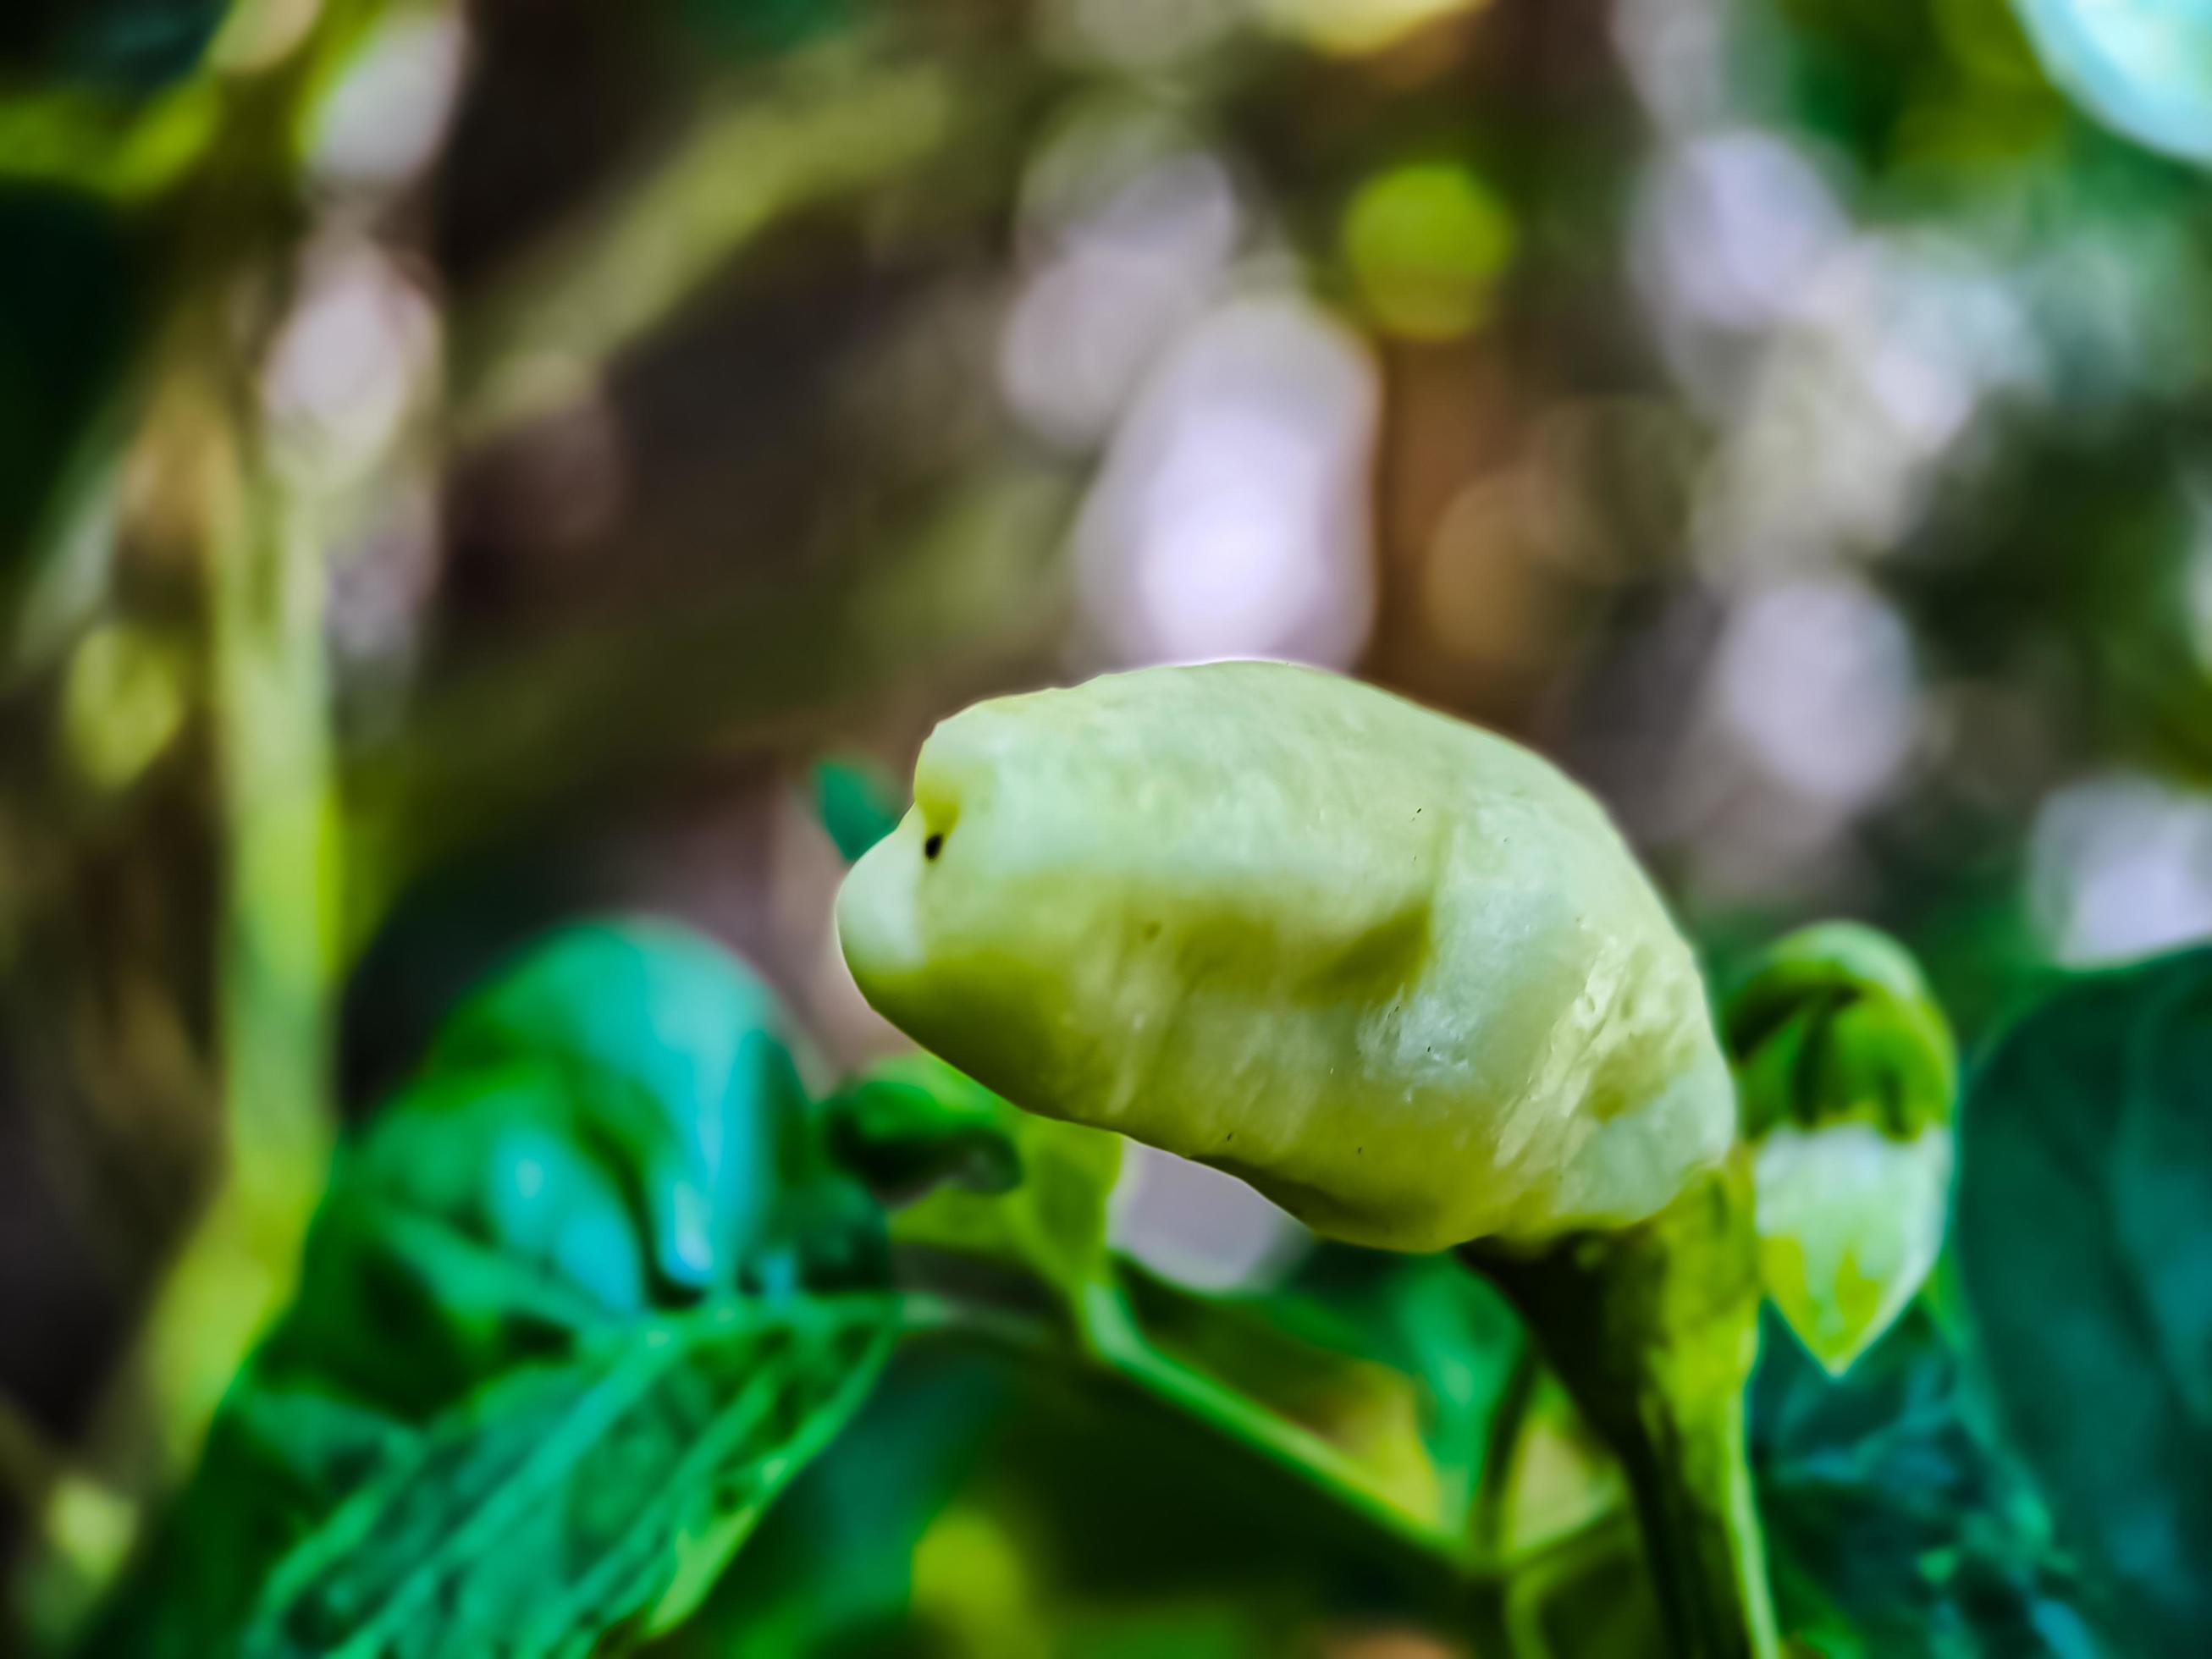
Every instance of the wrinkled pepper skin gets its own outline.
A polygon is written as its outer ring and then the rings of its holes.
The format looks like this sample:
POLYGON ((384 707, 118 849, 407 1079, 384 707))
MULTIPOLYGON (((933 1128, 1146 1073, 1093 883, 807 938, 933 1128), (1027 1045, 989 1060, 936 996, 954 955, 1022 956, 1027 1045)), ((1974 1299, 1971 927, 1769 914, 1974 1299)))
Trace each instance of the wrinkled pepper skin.
POLYGON ((976 705, 939 725, 920 754, 912 811, 851 872, 837 902, 839 936, 869 1002, 921 1043, 1027 1109, 1111 1129, 1239 1175, 1321 1231, 1364 1246, 1427 1251, 1485 1237, 1535 1243, 1580 1228, 1619 1226, 1651 1216, 1722 1156, 1735 1133, 1733 1091, 1691 952, 1603 810, 1558 769, 1509 741, 1356 682, 1287 664, 1229 663, 1141 671, 976 705))

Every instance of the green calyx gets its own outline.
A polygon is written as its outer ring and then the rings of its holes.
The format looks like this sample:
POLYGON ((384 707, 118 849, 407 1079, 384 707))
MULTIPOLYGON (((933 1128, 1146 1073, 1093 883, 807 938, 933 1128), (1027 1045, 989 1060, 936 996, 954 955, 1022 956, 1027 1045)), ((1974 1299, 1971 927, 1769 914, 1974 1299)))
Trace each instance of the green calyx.
POLYGON ((1725 1000, 1721 1024, 1737 1075, 1744 1137, 1755 1142, 1782 1124, 1814 1130, 1850 1119, 1869 1122, 1891 1139, 1906 1139, 1952 1121, 1958 1089, 1957 1050, 1947 1021, 1911 954, 1886 934, 1854 922, 1826 922, 1797 930, 1771 946, 1725 1000))

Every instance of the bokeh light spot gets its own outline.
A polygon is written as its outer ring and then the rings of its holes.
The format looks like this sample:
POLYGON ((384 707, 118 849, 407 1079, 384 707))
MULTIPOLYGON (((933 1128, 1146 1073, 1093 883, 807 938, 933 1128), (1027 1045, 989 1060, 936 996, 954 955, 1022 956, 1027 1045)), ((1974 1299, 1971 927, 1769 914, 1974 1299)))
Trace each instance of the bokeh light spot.
POLYGON ((1261 11, 1280 31, 1323 52, 1342 55, 1364 55, 1391 46, 1413 33, 1457 14, 1476 9, 1481 0, 1261 0, 1261 11))
POLYGON ((1189 331, 1147 385, 1115 438, 1077 529, 1077 552, 1087 611, 1110 657, 1121 662, 1191 661, 1224 657, 1270 656, 1343 665, 1364 642, 1373 610, 1368 488, 1381 399, 1375 371, 1353 336, 1314 305, 1289 296, 1242 298, 1220 307, 1189 331))
POLYGON ((125 623, 106 623, 94 629, 79 642, 70 658, 63 690, 63 720, 70 752, 82 772, 97 788, 115 789, 128 784, 157 757, 180 730, 187 710, 185 666, 177 650, 146 629, 125 623))
POLYGON ((1343 230, 1344 253, 1364 305, 1380 325, 1389 332, 1413 339, 1449 339, 1474 329, 1489 314, 1493 285, 1510 261, 1516 239, 1511 211, 1472 172, 1463 167, 1441 162, 1409 164, 1380 174, 1360 186, 1346 211, 1343 230))

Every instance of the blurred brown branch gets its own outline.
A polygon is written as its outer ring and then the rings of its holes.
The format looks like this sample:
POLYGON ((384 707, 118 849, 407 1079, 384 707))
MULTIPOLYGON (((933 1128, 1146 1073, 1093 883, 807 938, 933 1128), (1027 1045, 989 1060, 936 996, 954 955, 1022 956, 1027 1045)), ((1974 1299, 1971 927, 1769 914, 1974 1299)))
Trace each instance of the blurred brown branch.
POLYGON ((345 954, 357 952, 401 889, 439 860, 503 833, 526 836, 531 816, 665 768, 672 758, 718 744, 775 745, 850 711, 905 673, 945 671, 1018 650, 1054 630, 1059 611, 1057 546, 1073 497, 1072 481, 1053 471, 1015 470, 953 488, 896 552, 857 574, 845 559, 822 574, 772 586, 742 580, 608 628, 580 629, 484 665, 428 694, 397 733, 347 757, 342 766, 349 855, 345 954))
POLYGON ((881 43, 848 43, 785 68, 743 78, 696 111, 665 149, 541 246, 456 317, 451 368, 451 427, 463 447, 552 411, 590 387, 611 360, 672 314, 763 231, 793 212, 928 167, 961 131, 993 118, 1007 94, 1005 87, 956 86, 955 65, 944 60, 916 60, 881 43))

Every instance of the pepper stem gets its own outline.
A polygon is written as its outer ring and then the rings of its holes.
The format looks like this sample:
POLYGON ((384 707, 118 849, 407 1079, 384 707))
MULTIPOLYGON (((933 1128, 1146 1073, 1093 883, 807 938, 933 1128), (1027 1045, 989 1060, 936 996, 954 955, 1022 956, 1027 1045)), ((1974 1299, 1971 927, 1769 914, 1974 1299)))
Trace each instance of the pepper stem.
POLYGON ((1740 1154, 1649 1221, 1619 1233, 1577 1235, 1531 1255, 1491 1244, 1467 1247, 1462 1254, 1512 1299, 1586 1419, 1618 1456, 1631 1486, 1648 1561, 1675 1659, 1775 1659, 1781 1650, 1765 1568, 1763 1542, 1750 1483, 1745 1436, 1745 1391, 1757 1352, 1759 1293, 1747 1167, 1740 1154))

